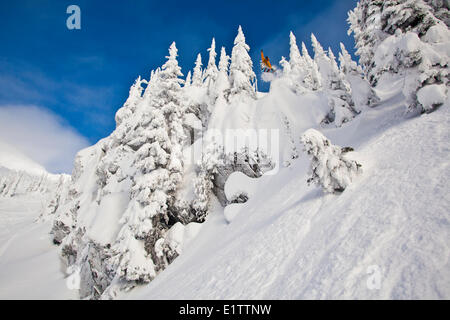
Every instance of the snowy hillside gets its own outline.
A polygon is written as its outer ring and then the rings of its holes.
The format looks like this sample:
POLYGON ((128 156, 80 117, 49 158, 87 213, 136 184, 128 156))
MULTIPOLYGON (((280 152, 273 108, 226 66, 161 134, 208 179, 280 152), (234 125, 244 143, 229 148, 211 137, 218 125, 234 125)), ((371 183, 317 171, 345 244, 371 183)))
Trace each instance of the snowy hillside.
MULTIPOLYGON (((291 47, 275 72, 263 73, 261 81, 270 82, 270 92, 259 92, 249 46, 240 25, 232 49, 216 49, 216 39, 212 39, 207 62, 198 54, 194 69, 183 75, 178 62, 178 50, 174 41, 169 48, 165 63, 152 71, 147 79, 139 76, 130 88, 129 97, 115 115, 116 128, 110 135, 78 153, 71 177, 19 172, 8 169, 0 172, 0 191, 5 198, 2 218, 24 232, 48 241, 29 244, 27 239, 15 240, 5 231, 0 275, 15 269, 15 259, 28 262, 32 251, 39 252, 36 264, 49 264, 48 276, 35 273, 36 277, 49 276, 50 284, 42 289, 52 297, 91 299, 323 299, 362 298, 379 299, 450 298, 450 250, 449 143, 450 99, 448 93, 450 42, 448 8, 429 0, 375 1, 361 0, 349 15, 350 33, 354 35, 360 64, 353 60, 342 43, 337 57, 311 33, 312 52, 291 33, 285 36, 291 47), (30 203, 30 212, 41 212, 52 238, 42 234, 43 226, 29 226, 29 215, 22 217, 26 203, 30 203), (62 280, 67 275, 78 280, 73 291, 65 289, 62 280), (30 247, 17 259, 9 244, 30 247), (35 194, 43 196, 40 210, 35 194), (20 203, 10 202, 22 196, 20 203)), ((0 290, 5 297, 18 278, 12 277, 0 290)), ((23 289, 34 282, 32 273, 23 289)), ((18 263, 17 271, 27 265, 18 263)))
MULTIPOLYGON (((0 141, 0 198, 10 198, 22 196, 29 197, 41 198, 43 207, 48 204, 57 196, 62 194, 70 179, 70 176, 65 174, 50 174, 43 167, 27 157, 5 142, 0 141)), ((49 212, 43 209, 43 214, 51 214, 55 211, 49 212)))
POLYGON ((0 197, 0 299, 73 299, 78 297, 75 291, 68 290, 66 283, 66 275, 61 268, 57 247, 52 243, 49 231, 51 227, 51 221, 35 221, 42 214, 43 204, 43 198, 34 194, 29 194, 12 197, 0 197))
POLYGON ((306 184, 309 161, 303 155, 290 167, 281 169, 277 175, 264 176, 258 179, 239 180, 239 190, 246 187, 253 190, 247 203, 241 204, 235 218, 229 224, 221 207, 217 204, 194 243, 169 268, 148 285, 134 290, 131 294, 122 296, 127 299, 312 299, 415 299, 420 298, 441 299, 450 297, 450 247, 449 184, 450 168, 448 147, 450 118, 449 104, 431 114, 409 119, 404 118, 404 97, 393 89, 392 93, 377 91, 383 98, 379 106, 362 115, 343 128, 322 130, 332 142, 345 146, 353 146, 356 151, 351 155, 363 165, 363 174, 340 195, 325 194, 319 189, 306 184), (375 269, 380 271, 380 287, 372 289, 366 285, 375 269))
POLYGON ((65 283, 65 274, 61 272, 58 253, 52 242, 49 233, 51 226, 52 216, 58 205, 58 201, 63 195, 71 176, 49 174, 43 167, 18 152, 11 146, 2 142, 0 146, 0 281, 0 299, 52 299, 73 298, 77 296, 68 290, 65 283))

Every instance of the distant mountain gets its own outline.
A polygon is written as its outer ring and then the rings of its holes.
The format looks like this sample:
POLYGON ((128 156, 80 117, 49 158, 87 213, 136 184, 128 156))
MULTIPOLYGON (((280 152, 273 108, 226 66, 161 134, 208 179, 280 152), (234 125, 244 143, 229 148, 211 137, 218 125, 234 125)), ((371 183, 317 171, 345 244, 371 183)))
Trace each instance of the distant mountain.
POLYGON ((20 171, 24 171, 30 174, 36 175, 45 174, 47 173, 46 169, 42 166, 29 158, 25 155, 12 146, 12 145, 0 140, 0 167, 2 167, 11 170, 20 171))

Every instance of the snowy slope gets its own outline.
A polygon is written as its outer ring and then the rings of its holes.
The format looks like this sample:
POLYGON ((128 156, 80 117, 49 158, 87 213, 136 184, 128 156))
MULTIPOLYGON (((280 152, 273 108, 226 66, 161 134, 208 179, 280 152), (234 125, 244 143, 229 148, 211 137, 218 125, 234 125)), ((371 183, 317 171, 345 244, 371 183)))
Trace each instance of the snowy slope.
POLYGON ((51 174, 46 171, 45 168, 18 151, 12 146, 0 140, 0 197, 11 197, 19 195, 25 195, 38 194, 43 198, 42 203, 47 202, 46 198, 50 197, 66 182, 71 178, 66 174, 51 174))
POLYGON ((0 208, 3 243, 0 264, 1 296, 74 297, 63 281, 66 269, 75 270, 81 281, 76 297, 86 299, 141 298, 231 299, 376 298, 450 298, 449 249, 449 120, 448 75, 450 36, 447 25, 434 16, 434 10, 422 1, 380 2, 361 0, 348 17, 362 66, 356 63, 342 44, 338 63, 332 51, 325 49, 311 33, 314 56, 301 43, 301 53, 294 34, 290 33, 289 61, 283 57, 278 70, 263 77, 272 84, 268 93, 257 92, 253 65, 243 31, 240 26, 229 58, 222 46, 218 67, 215 39, 210 43, 208 64, 204 69, 199 53, 193 72, 182 78, 175 41, 171 44, 165 65, 152 71, 149 80, 139 77, 131 87, 128 98, 116 114, 116 129, 107 137, 78 153, 70 183, 65 176, 49 176, 24 159, 15 160, 13 150, 0 160, 7 168, 0 167, 0 208), (31 223, 40 211, 51 223, 52 240, 44 230, 44 226, 31 223), (59 259, 55 258, 52 242, 59 245, 59 259), (308 179, 322 185, 323 189, 307 184, 308 179), (32 285, 41 288, 41 292, 29 292, 32 285), (419 21, 408 19, 413 15, 424 18, 419 21))
MULTIPOLYGON (((52 244, 49 232, 51 228, 51 217, 47 216, 51 211, 50 201, 54 199, 57 193, 61 193, 64 186, 70 178, 68 175, 58 175, 50 174, 41 166, 18 152, 8 144, 0 142, 0 299, 68 299, 77 297, 77 292, 69 290, 66 285, 65 274, 61 268, 57 247, 52 244)), ((59 205, 54 200, 53 205, 59 205)))
MULTIPOLYGON (((148 285, 136 289, 121 298, 156 299, 281 299, 330 298, 334 299, 365 298, 373 299, 450 298, 450 198, 448 194, 450 173, 449 163, 450 119, 449 102, 433 113, 409 119, 404 114, 404 98, 393 81, 384 87, 380 85, 377 93, 383 99, 377 107, 369 110, 339 129, 319 129, 335 144, 354 147, 356 151, 351 155, 362 164, 363 174, 340 195, 326 195, 318 188, 305 184, 309 162, 304 154, 289 167, 280 169, 280 174, 260 177, 256 190, 252 182, 252 197, 241 208, 231 223, 227 222, 219 205, 208 218, 195 241, 178 259, 148 285), (379 278, 379 287, 371 285, 374 276, 379 278)), ((296 127, 295 140, 299 137, 298 133, 309 128, 307 123, 296 127)))
POLYGON ((0 299, 77 299, 77 292, 67 288, 64 270, 61 270, 60 260, 56 246, 52 244, 49 232, 52 225, 48 222, 39 224, 35 221, 42 209, 41 197, 26 195, 16 197, 0 198, 0 299))

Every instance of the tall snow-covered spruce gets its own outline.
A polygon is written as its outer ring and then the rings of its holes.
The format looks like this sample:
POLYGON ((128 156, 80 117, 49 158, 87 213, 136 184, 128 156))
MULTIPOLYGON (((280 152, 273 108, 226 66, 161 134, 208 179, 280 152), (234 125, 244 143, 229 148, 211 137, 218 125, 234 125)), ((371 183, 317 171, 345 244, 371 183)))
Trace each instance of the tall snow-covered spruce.
POLYGON ((250 48, 246 43, 244 34, 240 25, 239 27, 237 36, 234 41, 234 46, 232 50, 231 59, 230 70, 231 92, 232 97, 238 97, 235 99, 242 99, 246 96, 252 98, 256 98, 256 93, 255 86, 256 76, 253 70, 253 64, 248 52, 250 48))
POLYGON ((289 56, 289 61, 285 61, 284 56, 280 62, 283 68, 283 74, 288 86, 292 88, 297 94, 304 94, 312 90, 317 90, 321 87, 317 66, 313 60, 310 57, 304 44, 302 42, 303 56, 301 54, 296 42, 296 38, 292 31, 289 34, 290 51, 289 56))
POLYGON ((218 73, 217 78, 215 84, 215 88, 216 94, 218 99, 224 101, 228 100, 228 97, 230 93, 229 66, 230 58, 226 53, 225 47, 222 47, 219 62, 218 73))
POLYGON ((189 217, 178 217, 186 211, 176 209, 176 192, 182 180, 183 169, 182 148, 186 138, 183 127, 183 119, 184 109, 181 85, 182 81, 179 77, 182 73, 177 61, 177 50, 174 42, 170 48, 167 62, 163 65, 153 89, 150 105, 142 115, 145 120, 139 124, 143 127, 139 137, 145 137, 137 148, 134 166, 137 170, 131 193, 132 200, 121 220, 123 226, 119 234, 119 241, 113 246, 113 252, 119 256, 119 274, 127 280, 133 280, 150 281, 155 273, 163 268, 177 255, 164 241, 165 232, 170 226, 169 220, 179 221, 189 217), (155 247, 158 241, 162 243, 159 248, 155 247))
POLYGON ((105 292, 111 295, 115 288, 122 288, 136 283, 150 281, 179 254, 179 248, 167 237, 172 226, 178 223, 185 225, 197 218, 190 213, 190 204, 179 197, 178 192, 184 176, 184 166, 183 149, 190 144, 186 133, 188 126, 184 123, 187 110, 181 70, 177 60, 177 49, 174 42, 170 47, 166 63, 161 68, 154 71, 148 83, 139 77, 130 89, 130 96, 116 115, 117 128, 111 135, 78 155, 67 203, 57 211, 53 231, 58 242, 62 242, 62 253, 69 265, 75 265, 81 270, 82 278, 80 293, 82 297, 98 298, 105 292), (96 210, 100 216, 91 224, 86 221, 96 210), (96 201, 92 202, 89 194, 94 195, 96 201))
POLYGON ((208 96, 209 96, 213 103, 217 97, 216 95, 215 88, 215 83, 219 72, 216 63, 216 58, 217 54, 215 50, 216 46, 215 44, 215 40, 213 37, 211 45, 212 46, 208 49, 209 53, 209 58, 207 68, 206 68, 204 76, 205 80, 205 85, 207 89, 208 96))
POLYGON ((204 74, 202 68, 202 58, 200 53, 199 53, 196 60, 195 65, 193 72, 192 79, 192 85, 198 87, 199 87, 203 86, 204 74))

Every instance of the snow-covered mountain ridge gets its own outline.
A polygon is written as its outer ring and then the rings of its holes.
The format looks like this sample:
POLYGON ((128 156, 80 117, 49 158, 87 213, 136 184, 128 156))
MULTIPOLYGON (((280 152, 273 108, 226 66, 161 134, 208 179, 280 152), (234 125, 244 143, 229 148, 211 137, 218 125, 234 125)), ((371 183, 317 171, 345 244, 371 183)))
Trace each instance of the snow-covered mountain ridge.
POLYGON ((68 185, 71 176, 64 174, 50 174, 40 165, 27 157, 5 142, 0 141, 0 197, 5 198, 19 197, 23 196, 28 197, 41 198, 42 206, 41 215, 44 216, 52 215, 55 211, 57 206, 59 197, 64 193, 64 190, 68 185))

